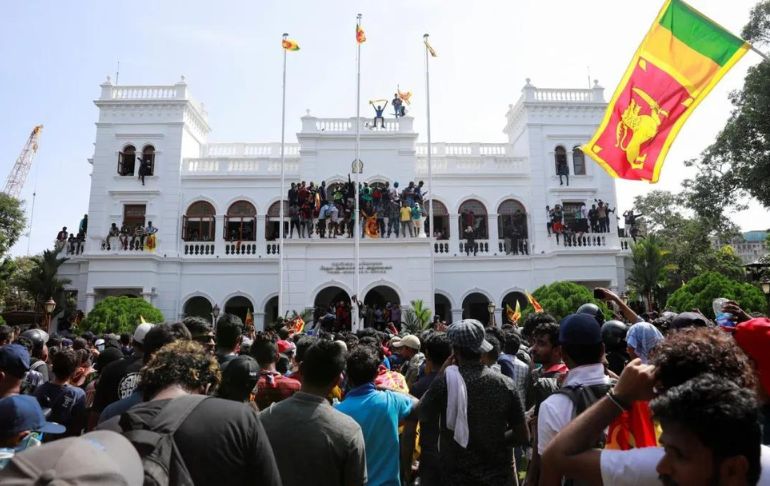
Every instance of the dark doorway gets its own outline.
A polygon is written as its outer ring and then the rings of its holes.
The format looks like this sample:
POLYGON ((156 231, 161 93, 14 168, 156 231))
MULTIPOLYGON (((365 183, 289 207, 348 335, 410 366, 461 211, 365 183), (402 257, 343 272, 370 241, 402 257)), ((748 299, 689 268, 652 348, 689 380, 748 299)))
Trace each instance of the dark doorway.
POLYGON ((448 324, 452 322, 451 304, 448 298, 441 294, 434 294, 435 310, 435 315, 439 316, 440 319, 448 324))
POLYGON ((253 311, 253 305, 251 301, 245 297, 241 296, 235 296, 228 300, 225 304, 224 312, 238 316, 244 323, 246 320, 246 316, 249 311, 253 311))
POLYGON ((463 312, 462 314, 464 319, 470 318, 471 319, 475 319, 486 325, 489 323, 489 312, 488 308, 489 300, 486 296, 477 292, 473 292, 464 299, 462 306, 463 312))
POLYGON ((189 299, 184 305, 183 312, 186 317, 200 317, 210 322, 212 318, 212 305, 207 298, 201 296, 197 296, 189 299))

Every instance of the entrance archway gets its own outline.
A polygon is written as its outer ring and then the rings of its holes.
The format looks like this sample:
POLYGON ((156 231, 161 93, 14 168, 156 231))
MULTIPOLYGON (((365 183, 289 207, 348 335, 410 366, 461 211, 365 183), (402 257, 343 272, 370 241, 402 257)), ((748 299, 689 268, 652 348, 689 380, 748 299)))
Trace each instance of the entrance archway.
POLYGON ((350 297, 344 289, 336 286, 330 286, 321 290, 316 296, 314 300, 313 322, 321 321, 327 315, 334 314, 335 319, 328 318, 329 322, 325 323, 327 327, 335 327, 333 323, 337 321, 337 325, 349 330, 351 326, 350 297), (333 313, 331 307, 332 305, 336 306, 333 313), (342 307, 338 308, 339 302, 343 303, 342 307))
POLYGON ((506 311, 506 303, 511 309, 515 310, 517 301, 518 302, 522 311, 525 309, 528 304, 528 300, 525 294, 521 292, 516 291, 510 292, 504 296, 501 306, 502 310, 502 320, 503 324, 512 324, 512 322, 508 319, 506 311))
POLYGON ((435 310, 435 315, 439 316, 440 320, 447 322, 448 324, 452 322, 451 305, 450 301, 445 295, 436 293, 434 294, 435 310))
POLYGON ((387 303, 394 305, 400 305, 399 296, 395 290, 388 286, 380 285, 369 290, 364 299, 364 304, 368 306, 378 306, 383 309, 387 303))
POLYGON ((200 317, 208 321, 210 321, 212 317, 212 304, 207 298, 200 296, 196 296, 187 300, 183 308, 184 317, 200 317))
POLYGON ((247 313, 251 310, 253 313, 254 305, 248 298, 241 296, 234 296, 225 303, 224 312, 238 316, 245 323, 247 313))
POLYGON ((263 310, 264 312, 264 326, 266 329, 272 326, 277 321, 278 317, 278 307, 279 301, 278 296, 273 296, 272 298, 268 299, 263 310))
POLYGON ((462 314, 464 319, 470 318, 471 319, 475 319, 486 325, 489 323, 489 314, 488 305, 490 301, 483 293, 475 292, 468 295, 463 301, 462 306, 463 312, 462 314))

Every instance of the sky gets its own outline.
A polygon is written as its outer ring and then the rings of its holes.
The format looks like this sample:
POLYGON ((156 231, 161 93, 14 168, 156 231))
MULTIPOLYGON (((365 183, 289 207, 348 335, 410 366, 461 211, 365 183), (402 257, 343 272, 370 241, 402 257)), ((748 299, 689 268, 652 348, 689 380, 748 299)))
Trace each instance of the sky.
MULTIPOLYGON (((205 104, 212 129, 210 142, 280 141, 282 33, 287 32, 302 46, 300 51, 290 53, 287 80, 287 140, 293 142, 306 109, 320 117, 355 116, 355 16, 361 12, 367 37, 361 60, 362 114, 369 116, 366 99, 389 98, 397 86, 414 92, 411 113, 423 142, 425 129, 425 68, 422 35, 427 32, 439 56, 430 62, 432 140, 451 142, 504 142, 504 118, 508 105, 516 102, 528 77, 537 88, 585 88, 590 78, 600 81, 608 101, 636 49, 659 10, 663 0, 323 0, 217 0, 77 0, 0 1, 0 182, 4 181, 34 125, 44 124, 40 147, 22 195, 29 216, 35 191, 36 195, 30 235, 22 237, 12 251, 17 256, 49 248, 60 226, 76 227, 88 206, 92 152, 98 113, 94 103, 108 74, 115 82, 118 60, 120 85, 172 85, 184 76, 194 97, 205 104)), ((656 189, 678 191, 691 172, 682 161, 696 157, 714 138, 731 112, 728 93, 741 87, 747 69, 761 60, 749 52, 693 114, 672 147, 658 185, 621 180, 616 184, 620 211, 630 208, 634 197, 656 189)), ((756 0, 690 0, 691 4, 735 33, 740 33, 756 0)), ((748 210, 730 216, 744 230, 768 228, 770 213, 752 201, 748 210)))

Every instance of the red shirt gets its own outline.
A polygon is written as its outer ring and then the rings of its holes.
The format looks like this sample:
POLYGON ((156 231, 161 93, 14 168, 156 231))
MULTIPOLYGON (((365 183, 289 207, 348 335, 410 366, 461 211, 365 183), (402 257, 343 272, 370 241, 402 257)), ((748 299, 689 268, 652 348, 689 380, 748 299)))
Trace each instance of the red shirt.
POLYGON ((255 402, 260 410, 264 410, 273 403, 278 402, 290 397, 295 393, 300 390, 301 385, 299 381, 295 379, 286 377, 276 372, 266 371, 262 370, 259 374, 256 390, 255 402))

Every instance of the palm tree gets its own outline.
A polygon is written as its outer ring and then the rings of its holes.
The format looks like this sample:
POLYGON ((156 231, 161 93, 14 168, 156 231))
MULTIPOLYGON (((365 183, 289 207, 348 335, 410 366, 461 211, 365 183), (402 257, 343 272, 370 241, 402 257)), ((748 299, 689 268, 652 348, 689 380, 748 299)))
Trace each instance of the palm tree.
POLYGON ((42 310, 44 304, 49 298, 53 298, 57 305, 52 315, 58 314, 65 305, 64 292, 65 285, 72 283, 70 279, 57 278, 59 267, 69 259, 65 257, 59 257, 60 250, 45 250, 42 255, 37 255, 31 258, 32 266, 29 272, 20 276, 16 284, 20 288, 26 291, 33 298, 35 305, 35 310, 42 310))
POLYGON ((425 306, 423 301, 418 299, 410 301, 411 307, 404 312, 404 327, 410 334, 416 334, 426 329, 430 326, 432 313, 430 309, 425 306))
POLYGON ((629 274, 628 280, 631 285, 646 301, 647 310, 651 312, 654 299, 654 292, 661 288, 666 279, 666 273, 675 267, 667 262, 668 251, 662 249, 659 239, 654 235, 649 235, 648 237, 637 242, 632 248, 633 267, 629 274))

